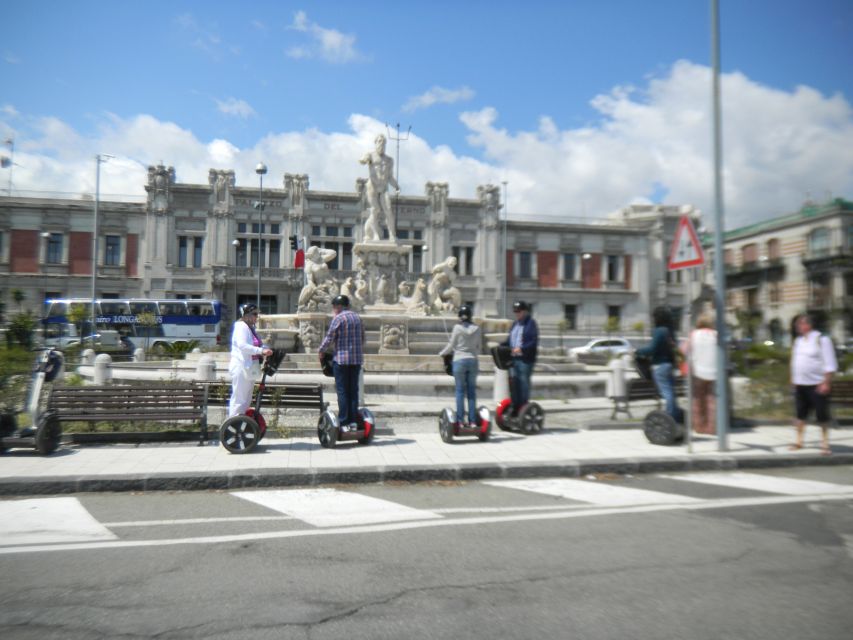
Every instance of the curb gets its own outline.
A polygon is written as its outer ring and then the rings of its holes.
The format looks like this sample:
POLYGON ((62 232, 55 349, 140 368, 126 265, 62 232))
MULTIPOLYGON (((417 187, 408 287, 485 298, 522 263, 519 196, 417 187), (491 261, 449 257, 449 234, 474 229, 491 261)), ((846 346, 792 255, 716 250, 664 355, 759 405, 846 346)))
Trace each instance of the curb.
POLYGON ((710 455, 692 459, 686 455, 677 457, 568 460, 535 463, 477 464, 393 467, 383 466, 333 469, 292 469, 285 472, 266 469, 233 471, 217 475, 202 473, 184 473, 149 475, 135 474, 116 476, 85 475, 81 476, 45 478, 20 478, 0 480, 0 496, 17 496, 102 492, 127 492, 223 490, 255 488, 313 486, 336 484, 372 484, 390 482, 464 481, 487 479, 507 479, 549 477, 563 477, 576 478, 598 473, 635 474, 664 472, 751 469, 803 466, 828 466, 853 464, 853 453, 838 453, 831 456, 804 454, 778 454, 755 456, 710 455))

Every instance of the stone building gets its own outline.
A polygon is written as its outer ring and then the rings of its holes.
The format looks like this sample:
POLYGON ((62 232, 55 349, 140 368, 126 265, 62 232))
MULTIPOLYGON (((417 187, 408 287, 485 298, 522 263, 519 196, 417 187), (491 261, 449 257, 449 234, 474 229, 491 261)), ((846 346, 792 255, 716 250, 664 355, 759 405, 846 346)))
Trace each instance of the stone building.
MULTIPOLYGON (((689 206, 632 205, 600 221, 557 218, 522 219, 505 217, 497 185, 481 185, 471 197, 451 197, 450 184, 427 182, 423 194, 393 197, 398 244, 406 247, 399 286, 412 285, 451 255, 456 258, 456 287, 478 316, 505 317, 513 299, 528 300, 543 331, 584 337, 600 335, 608 317, 615 317, 622 332, 642 322, 648 328, 650 309, 659 304, 682 307, 685 294, 678 276, 667 277, 666 260, 678 217, 689 214, 699 226, 700 213, 689 206)), ((131 203, 105 200, 99 202, 96 297, 220 298, 232 311, 236 302, 255 301, 259 289, 264 313, 295 313, 304 275, 295 267, 291 236, 310 246, 334 249, 337 255, 328 266, 338 283, 358 272, 353 248, 364 240, 365 179, 358 179, 352 192, 311 190, 308 175, 286 173, 278 185, 264 188, 262 207, 258 188, 236 186, 234 170, 211 168, 207 184, 178 183, 174 167, 149 166, 145 200, 131 203)), ((9 312, 17 310, 12 291, 24 292, 21 308, 38 312, 41 300, 52 297, 91 297, 93 199, 2 197, 0 201, 0 294, 9 312)))

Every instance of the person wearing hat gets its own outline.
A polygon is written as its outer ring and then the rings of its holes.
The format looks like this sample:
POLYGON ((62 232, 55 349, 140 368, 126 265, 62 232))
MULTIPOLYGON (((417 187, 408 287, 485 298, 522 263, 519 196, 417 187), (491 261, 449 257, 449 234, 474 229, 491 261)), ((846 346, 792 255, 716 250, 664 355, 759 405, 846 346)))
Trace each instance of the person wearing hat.
POLYGON ((321 365, 324 353, 330 350, 333 354, 333 367, 338 405, 338 418, 340 426, 357 427, 359 388, 359 378, 364 357, 365 332, 361 319, 358 314, 349 309, 350 301, 346 295, 338 295, 332 301, 333 317, 326 334, 319 347, 319 354, 321 365))
POLYGON ((538 325, 530 314, 530 307, 525 301, 520 300, 513 303, 513 312, 516 318, 511 327, 508 339, 502 344, 511 348, 512 361, 511 368, 512 374, 510 388, 512 403, 512 416, 516 416, 521 408, 530 401, 530 379, 537 355, 538 345, 538 325))
POLYGON ((478 371, 478 355, 482 350, 482 336, 480 328, 471 321, 472 311, 468 305, 462 305, 459 309, 458 314, 460 321, 452 330, 449 343, 442 349, 439 355, 443 356, 452 352, 453 356, 452 370, 455 381, 456 403, 456 426, 464 423, 465 428, 477 425, 476 383, 478 371), (464 401, 467 396, 468 406, 467 421, 465 421, 464 401))
POLYGON ((259 312, 257 306, 253 304, 245 304, 240 307, 241 318, 234 324, 231 345, 231 356, 229 364, 229 371, 232 383, 232 392, 229 404, 228 418, 245 413, 251 403, 252 391, 255 378, 259 375, 261 358, 272 354, 272 350, 263 345, 255 330, 259 312))

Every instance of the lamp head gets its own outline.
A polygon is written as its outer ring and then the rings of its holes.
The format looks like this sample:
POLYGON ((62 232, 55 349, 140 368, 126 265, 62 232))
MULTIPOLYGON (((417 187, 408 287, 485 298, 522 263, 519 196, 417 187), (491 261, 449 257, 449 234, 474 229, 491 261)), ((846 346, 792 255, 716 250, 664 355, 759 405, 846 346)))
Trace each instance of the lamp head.
POLYGON ((255 170, 256 174, 261 175, 263 175, 267 173, 267 168, 265 164, 261 162, 259 162, 256 166, 255 170))

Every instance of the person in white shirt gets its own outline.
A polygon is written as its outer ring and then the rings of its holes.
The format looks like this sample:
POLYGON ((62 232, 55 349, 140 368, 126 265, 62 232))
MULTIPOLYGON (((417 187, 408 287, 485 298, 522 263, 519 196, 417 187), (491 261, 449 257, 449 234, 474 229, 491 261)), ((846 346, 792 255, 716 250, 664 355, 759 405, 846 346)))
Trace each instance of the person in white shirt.
POLYGON ((821 455, 831 455, 829 441, 829 427, 831 419, 829 409, 832 378, 837 369, 837 362, 833 345, 830 338, 813 329, 813 319, 808 314, 801 314, 795 321, 795 326, 798 337, 794 340, 791 356, 791 384, 794 390, 796 417, 794 423, 796 427, 796 440, 791 450, 802 449, 806 422, 813 409, 817 423, 822 427, 821 455))
POLYGON ((714 316, 709 313, 702 313, 697 320, 697 328, 691 332, 688 344, 689 368, 692 379, 693 425, 695 433, 706 434, 714 434, 716 421, 716 402, 714 388, 717 375, 717 332, 713 329, 714 323, 714 316))
POLYGON ((260 373, 261 358, 272 354, 272 350, 264 346, 255 329, 259 314, 257 306, 253 304, 247 304, 240 307, 241 317, 234 325, 231 343, 232 347, 229 365, 229 372, 231 376, 232 392, 229 404, 228 417, 244 414, 248 408, 251 402, 254 380, 260 373))

